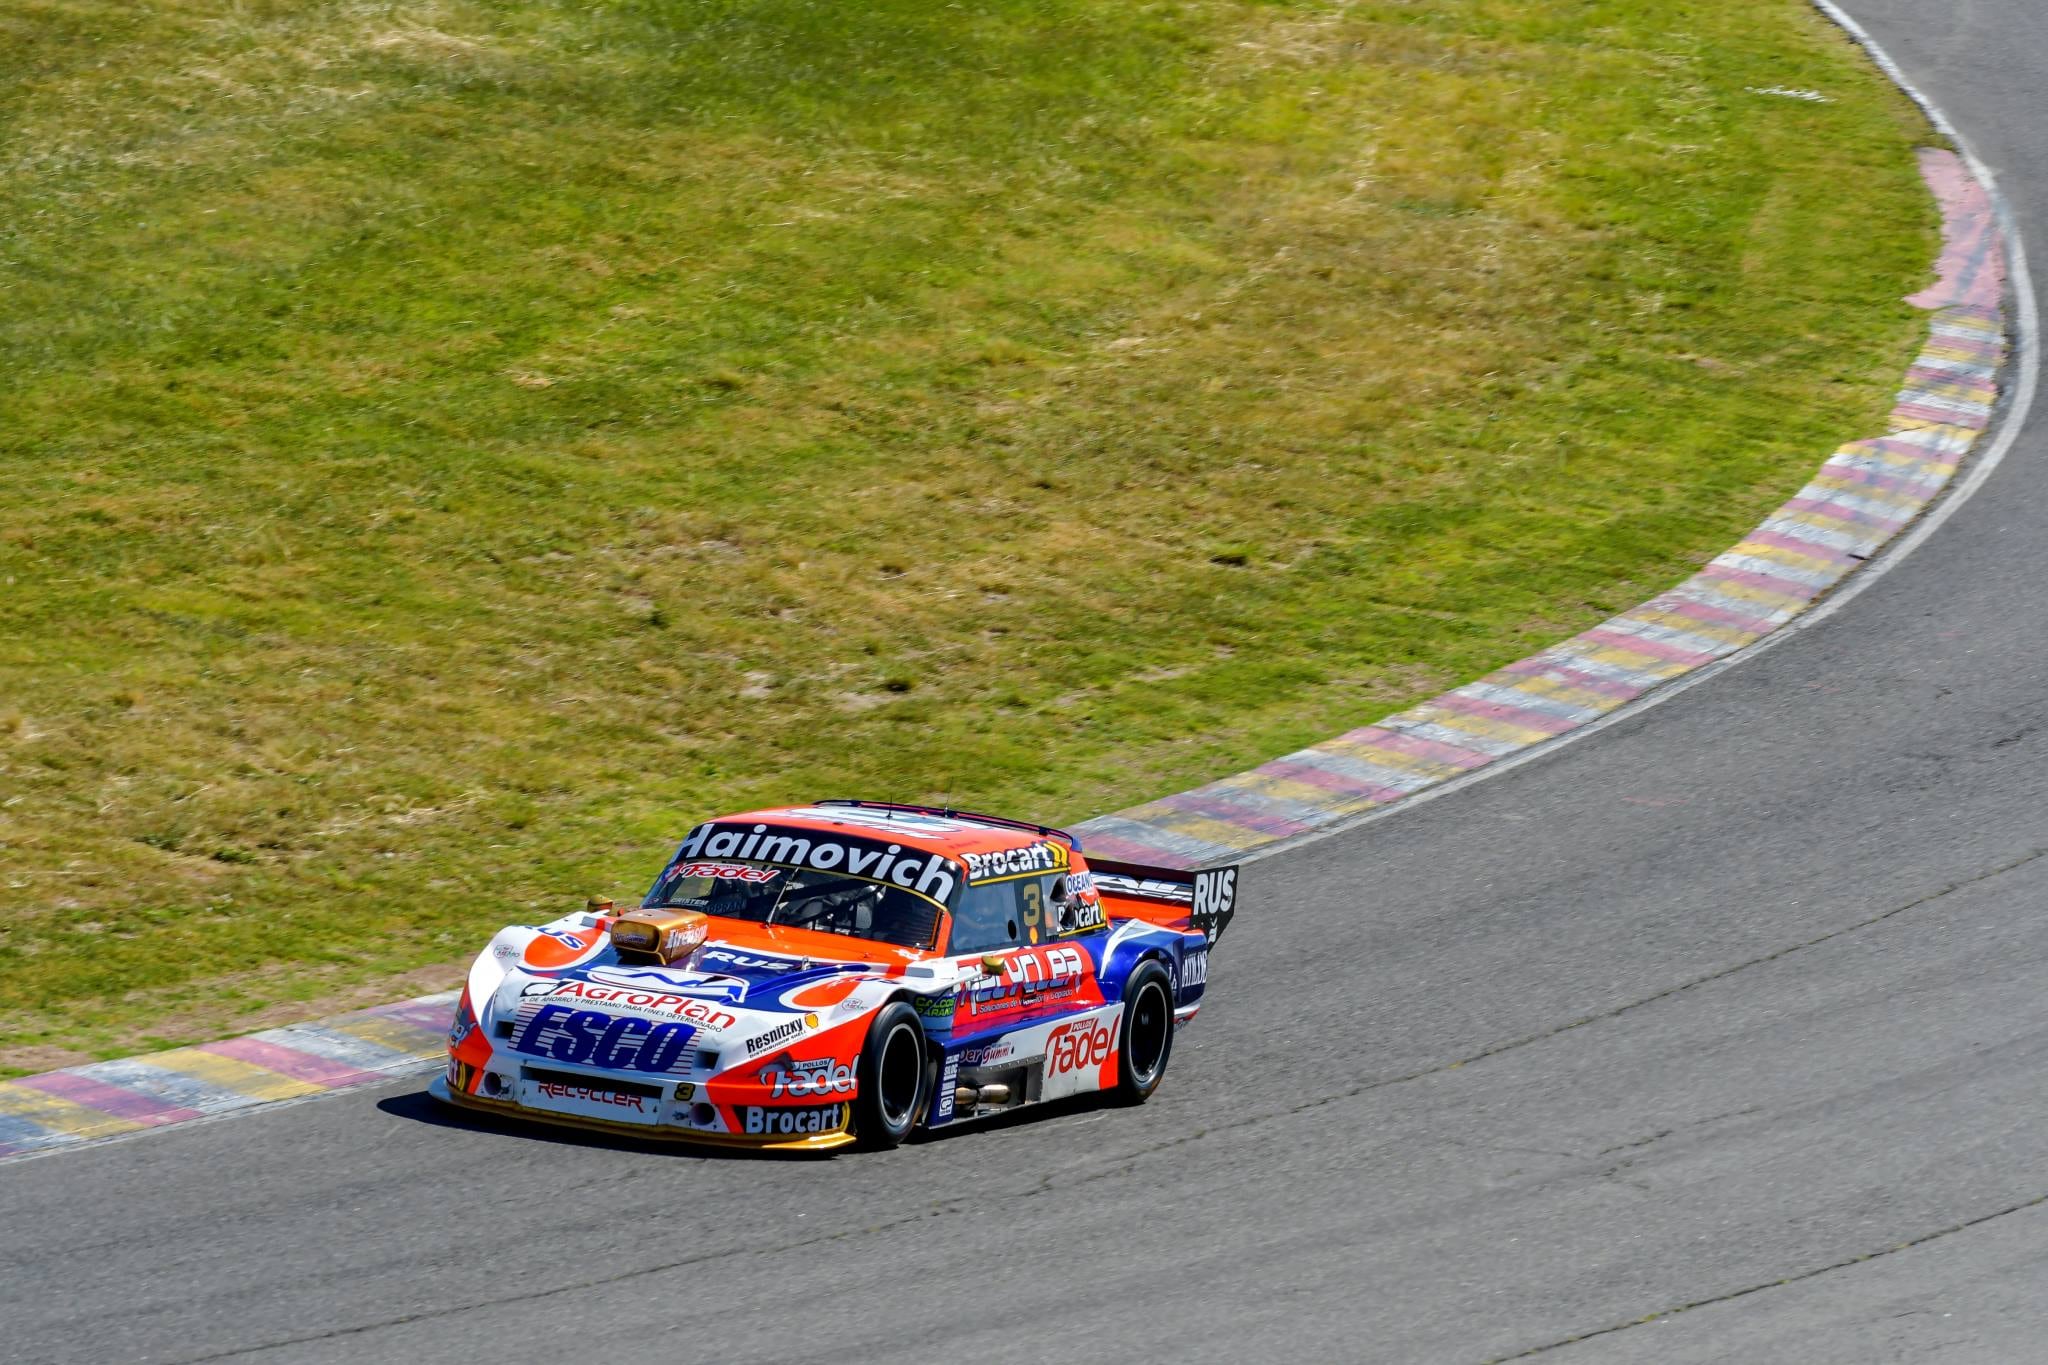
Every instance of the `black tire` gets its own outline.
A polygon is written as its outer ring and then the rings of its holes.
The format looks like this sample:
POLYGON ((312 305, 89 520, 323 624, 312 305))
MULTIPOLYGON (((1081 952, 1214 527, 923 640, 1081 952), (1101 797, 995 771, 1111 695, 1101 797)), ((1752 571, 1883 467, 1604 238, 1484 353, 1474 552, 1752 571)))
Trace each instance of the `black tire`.
POLYGON ((1145 961, 1132 973, 1123 990, 1125 1005, 1121 1030, 1117 1091, 1118 1098, 1125 1104, 1142 1104, 1158 1087, 1170 1058, 1174 1032, 1173 994, 1168 973, 1155 961, 1145 961))
POLYGON ((896 1000, 879 1011, 870 1026, 857 1069, 857 1090, 853 1102, 853 1130, 859 1145, 872 1151, 896 1147, 909 1135, 920 1114, 927 1087, 924 1036, 920 1018, 909 1004, 896 1000))

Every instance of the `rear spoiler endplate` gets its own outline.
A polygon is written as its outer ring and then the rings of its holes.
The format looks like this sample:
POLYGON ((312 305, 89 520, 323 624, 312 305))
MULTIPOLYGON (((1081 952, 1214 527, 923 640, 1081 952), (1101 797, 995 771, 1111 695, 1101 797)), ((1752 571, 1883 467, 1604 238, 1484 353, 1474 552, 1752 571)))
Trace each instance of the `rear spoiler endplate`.
POLYGON ((1185 908, 1190 930, 1203 933, 1213 947, 1234 916, 1238 865, 1198 869, 1169 868, 1089 856, 1087 866, 1101 894, 1114 899, 1144 902, 1165 907, 1185 908))

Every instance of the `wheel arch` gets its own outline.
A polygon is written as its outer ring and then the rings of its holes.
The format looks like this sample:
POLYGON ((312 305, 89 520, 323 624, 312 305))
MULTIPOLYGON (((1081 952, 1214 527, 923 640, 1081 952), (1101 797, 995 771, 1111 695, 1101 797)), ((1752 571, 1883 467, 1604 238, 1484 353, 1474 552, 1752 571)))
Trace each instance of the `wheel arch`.
POLYGON ((1133 937, 1120 943, 1112 942, 1098 970, 1098 979, 1105 988, 1105 998, 1113 998, 1122 1001, 1125 986, 1144 962, 1155 961, 1165 969, 1172 983, 1179 983, 1180 963, 1174 938, 1165 931, 1156 931, 1133 937))

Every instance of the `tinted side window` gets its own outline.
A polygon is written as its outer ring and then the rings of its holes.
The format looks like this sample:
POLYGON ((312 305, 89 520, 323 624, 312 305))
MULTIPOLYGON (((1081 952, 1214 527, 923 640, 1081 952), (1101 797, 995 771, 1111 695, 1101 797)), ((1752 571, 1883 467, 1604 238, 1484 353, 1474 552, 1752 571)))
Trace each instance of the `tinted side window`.
POLYGON ((964 888, 955 907, 951 952, 962 954, 1038 944, 1060 933, 1060 910, 1055 885, 1063 880, 1065 874, 1020 877, 964 888))
POLYGON ((1024 918, 1020 913, 1019 888, 1025 879, 969 886, 963 889, 954 908, 952 936, 949 952, 959 954, 988 951, 1021 945, 1027 942, 1024 918))

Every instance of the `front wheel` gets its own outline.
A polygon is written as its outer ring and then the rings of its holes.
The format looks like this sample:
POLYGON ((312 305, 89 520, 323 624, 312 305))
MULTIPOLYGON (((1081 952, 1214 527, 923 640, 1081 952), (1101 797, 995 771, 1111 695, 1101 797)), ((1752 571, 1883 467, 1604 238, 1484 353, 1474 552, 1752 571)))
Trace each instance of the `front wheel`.
POLYGON ((1174 1029, 1171 983, 1165 970, 1156 962, 1148 961, 1140 965, 1126 983, 1117 1092, 1120 1101, 1130 1104, 1143 1103, 1158 1087, 1170 1058, 1174 1029))
POLYGON ((897 1000, 879 1011, 869 1029, 857 1070, 857 1090, 853 1104, 853 1127, 860 1146, 872 1150, 894 1148, 908 1136, 915 1122, 926 1085, 923 1032, 918 1015, 908 1004, 897 1000))

